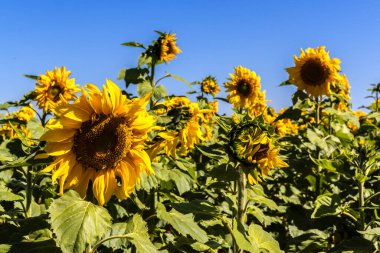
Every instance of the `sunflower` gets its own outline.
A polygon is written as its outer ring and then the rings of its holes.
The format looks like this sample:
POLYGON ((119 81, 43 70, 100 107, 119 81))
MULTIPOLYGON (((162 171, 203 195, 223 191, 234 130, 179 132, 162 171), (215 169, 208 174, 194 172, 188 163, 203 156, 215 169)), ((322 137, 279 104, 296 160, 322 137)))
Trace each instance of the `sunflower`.
POLYGON ((226 91, 229 92, 227 98, 231 104, 232 103, 234 107, 239 108, 249 108, 253 106, 260 95, 261 96, 260 92, 261 86, 260 82, 260 78, 255 72, 241 66, 239 66, 234 68, 235 73, 230 75, 230 81, 225 83, 226 91))
POLYGON ((220 88, 215 78, 211 76, 208 76, 202 80, 201 85, 201 91, 204 93, 209 94, 216 95, 220 92, 220 88))
POLYGON ((298 134, 298 125, 293 123, 291 119, 287 118, 276 120, 276 118, 283 114, 286 110, 285 108, 282 108, 278 114, 277 114, 273 108, 269 108, 269 109, 265 111, 263 115, 265 122, 275 127, 275 132, 280 136, 284 136, 288 134, 294 135, 298 134))
POLYGON ((148 174, 153 172, 150 159, 144 148, 144 144, 148 137, 148 133, 152 128, 155 119, 147 113, 146 108, 148 101, 147 97, 141 99, 129 100, 122 93, 118 86, 108 79, 101 92, 96 86, 89 84, 82 88, 82 95, 72 104, 63 104, 55 108, 55 114, 59 117, 49 121, 47 125, 48 130, 40 139, 48 142, 44 150, 50 155, 55 157, 54 162, 46 168, 44 172, 53 171, 52 180, 54 181, 59 178, 60 193, 69 188, 77 190, 83 197, 86 193, 89 183, 92 182, 92 191, 100 206, 106 204, 114 193, 120 199, 127 199, 140 179, 140 175, 143 171, 148 174))
POLYGON ((32 105, 28 106, 25 106, 16 111, 12 113, 8 113, 4 118, 4 122, 0 126, 0 137, 11 139, 16 138, 20 139, 28 145, 32 145, 36 143, 31 140, 32 135, 26 124, 30 120, 35 117, 35 112, 32 108, 31 109, 32 105))
POLYGON ((166 34, 162 34, 158 40, 159 52, 159 57, 160 61, 163 61, 167 63, 175 58, 177 54, 178 54, 182 52, 178 47, 176 44, 176 37, 175 39, 176 34, 172 34, 164 33, 166 34))
POLYGON ((218 112, 218 102, 216 99, 215 101, 209 102, 208 105, 210 112, 204 114, 204 120, 202 126, 204 130, 207 141, 208 140, 212 139, 212 138, 214 134, 213 127, 215 122, 213 119, 214 115, 218 112))
POLYGON ((336 58, 330 58, 329 53, 325 51, 325 47, 322 46, 317 48, 307 48, 305 52, 302 48, 300 57, 294 56, 295 66, 286 69, 289 74, 289 81, 297 86, 299 90, 303 90, 315 97, 330 94, 330 86, 339 82, 341 78, 338 73, 340 70, 340 60, 336 58))
POLYGON ((31 103, 30 106, 25 106, 20 109, 16 112, 14 113, 15 117, 22 121, 26 121, 27 122, 36 116, 35 112, 32 108, 32 107, 31 103))
POLYGON ((270 101, 271 100, 266 100, 266 94, 265 90, 263 91, 258 93, 256 98, 252 103, 250 107, 246 109, 251 116, 256 117, 262 114, 266 111, 267 106, 266 102, 270 101))
POLYGON ((149 155, 151 159, 155 158, 159 151, 163 149, 168 156, 175 158, 177 153, 176 147, 179 145, 179 151, 180 155, 187 155, 196 145, 205 140, 206 133, 202 132, 202 123, 207 124, 211 119, 206 117, 208 114, 215 113, 217 103, 212 103, 209 105, 210 109, 200 109, 198 103, 192 102, 187 97, 171 97, 157 105, 163 105, 165 109, 161 108, 155 111, 157 115, 164 115, 165 113, 169 116, 173 117, 173 121, 166 125, 165 130, 159 133, 156 142, 154 143, 149 151, 149 155))
POLYGON ((289 68, 285 70, 289 73, 289 81, 297 86, 299 90, 303 90, 315 97, 330 94, 330 86, 334 85, 340 81, 340 77, 338 73, 340 70, 340 60, 337 58, 330 58, 329 53, 325 51, 325 47, 322 46, 317 48, 307 48, 305 52, 302 48, 300 57, 294 56, 295 67, 289 68))
POLYGON ((241 162, 245 167, 249 169, 248 179, 251 184, 256 184, 261 181, 260 176, 269 174, 270 170, 275 167, 280 168, 289 166, 282 160, 278 157, 279 149, 274 146, 271 139, 265 131, 261 130, 258 126, 251 124, 236 127, 232 132, 229 146, 231 152, 237 160, 241 162))
POLYGON ((75 93, 80 91, 79 87, 75 83, 75 78, 69 79, 71 72, 66 70, 64 66, 60 68, 55 67, 53 71, 46 71, 45 75, 42 74, 38 77, 35 90, 37 105, 46 112, 53 109, 57 105, 61 103, 67 101, 76 99, 75 93))

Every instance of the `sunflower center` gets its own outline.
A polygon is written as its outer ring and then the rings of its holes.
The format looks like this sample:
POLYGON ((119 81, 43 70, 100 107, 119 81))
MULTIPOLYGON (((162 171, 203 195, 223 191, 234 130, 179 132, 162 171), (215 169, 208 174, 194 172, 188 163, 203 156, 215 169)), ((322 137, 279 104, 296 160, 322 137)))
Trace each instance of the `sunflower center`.
POLYGON ((74 136, 74 144, 73 148, 77 161, 82 164, 85 168, 91 168, 97 170, 116 167, 121 160, 126 156, 130 149, 132 142, 132 131, 128 124, 128 120, 126 117, 109 115, 99 115, 99 116, 83 123, 74 136))
POLYGON ((242 81, 238 83, 237 87, 237 91, 240 95, 244 96, 248 96, 251 92, 251 88, 249 84, 247 82, 243 81, 242 81))
POLYGON ((311 59, 313 60, 310 60, 305 63, 304 64, 301 69, 301 77, 304 82, 309 85, 314 86, 318 86, 324 83, 328 77, 329 75, 329 70, 324 67, 321 63, 320 61, 315 60, 311 59))
POLYGON ((59 98, 59 94, 61 93, 61 88, 58 86, 51 86, 53 87, 49 88, 48 92, 49 96, 52 100, 56 102, 59 98))
POLYGON ((267 144, 261 144, 259 151, 255 154, 256 161, 258 161, 268 156, 267 155, 269 149, 269 145, 267 144))

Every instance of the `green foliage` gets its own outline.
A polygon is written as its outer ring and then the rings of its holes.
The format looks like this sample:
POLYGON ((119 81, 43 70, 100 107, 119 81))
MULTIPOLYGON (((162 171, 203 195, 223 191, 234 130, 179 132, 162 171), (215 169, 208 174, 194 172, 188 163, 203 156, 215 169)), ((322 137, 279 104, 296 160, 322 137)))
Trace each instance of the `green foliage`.
MULTIPOLYGON (((135 140, 134 144, 146 150, 150 155, 154 172, 149 175, 141 173, 137 185, 126 200, 119 200, 115 195, 102 207, 95 204, 92 189, 94 178, 90 178, 86 196, 82 199, 72 188, 76 183, 74 179, 71 186, 64 184, 65 192, 61 197, 58 193, 59 183, 52 182, 51 173, 43 170, 56 158, 47 156, 44 150, 46 142, 38 140, 46 130, 46 122, 57 115, 36 109, 37 115, 29 120, 17 118, 14 111, 34 103, 35 94, 32 90, 17 101, 9 101, 1 104, 0 133, 0 252, 84 252, 88 253, 103 252, 182 252, 275 252, 380 252, 380 187, 380 143, 379 84, 373 84, 370 89, 372 102, 366 108, 367 114, 352 111, 346 97, 333 91, 331 95, 315 98, 298 89, 292 96, 292 105, 278 113, 268 106, 261 115, 254 117, 243 108, 234 108, 234 116, 220 115, 211 109, 211 102, 219 101, 221 108, 229 100, 224 97, 212 97, 201 92, 200 81, 188 82, 183 78, 165 71, 166 63, 160 60, 160 40, 166 33, 158 32, 158 37, 151 43, 126 42, 121 45, 142 50, 135 66, 127 66, 119 72, 117 79, 125 81, 124 93, 129 99, 148 96, 147 110, 156 120, 156 127, 149 132, 149 141, 145 143, 135 140), (233 136, 239 143, 238 129, 246 125, 257 126, 270 137, 280 156, 290 167, 279 169, 274 168, 264 173, 256 161, 242 164, 231 147, 233 136), (170 103, 176 96, 162 84, 168 77, 177 83, 187 85, 194 102, 175 105, 170 103), (258 185, 247 184, 248 174, 256 180, 261 180, 258 185), (149 153, 155 146, 160 148, 156 154, 149 153), (296 131, 287 133, 290 124, 296 131)), ((269 148, 264 142, 248 150, 252 156, 269 148)), ((38 75, 24 75, 35 83, 38 75)), ((284 89, 292 83, 288 80, 279 85, 284 89)), ((117 187, 123 186, 117 174, 117 187)), ((137 165, 133 172, 141 170, 137 165)))
POLYGON ((208 241, 207 233, 202 229, 198 226, 191 214, 183 214, 175 210, 170 210, 172 211, 167 212, 165 207, 162 203, 158 203, 157 215, 159 219, 163 220, 163 221, 168 223, 176 230, 183 235, 187 235, 191 236, 195 240, 204 243, 208 241))
POLYGON ((85 201, 74 191, 69 191, 60 198, 55 200, 49 208, 50 218, 50 222, 54 233, 57 237, 57 242, 64 253, 67 252, 80 253, 84 252, 87 246, 95 243, 111 226, 111 217, 105 208, 95 205, 90 202, 85 201))

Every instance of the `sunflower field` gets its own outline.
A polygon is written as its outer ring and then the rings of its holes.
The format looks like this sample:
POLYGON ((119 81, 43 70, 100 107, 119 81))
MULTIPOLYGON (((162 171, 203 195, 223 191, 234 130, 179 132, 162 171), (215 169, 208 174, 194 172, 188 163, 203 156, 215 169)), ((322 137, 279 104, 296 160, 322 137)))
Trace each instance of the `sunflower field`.
POLYGON ((121 44, 141 51, 136 65, 120 70, 118 80, 126 84, 121 87, 108 78, 101 87, 93 84, 79 85, 64 66, 26 77, 31 79, 31 91, 18 100, 0 103, 0 252, 28 253, 163 252, 270 252, 380 252, 380 84, 369 86, 369 103, 360 110, 351 110, 349 81, 340 68, 340 59, 331 57, 325 47, 307 48, 294 57, 294 65, 287 68, 288 79, 279 86, 296 86, 297 90, 292 97, 292 106, 277 111, 269 105, 258 74, 242 66, 236 66, 224 81, 211 76, 190 83, 178 76, 168 73, 162 76, 154 74, 165 69, 166 64, 175 64, 175 58, 182 53, 175 34, 158 32, 156 39, 148 45, 135 42, 121 44), (189 88, 187 94, 171 94, 161 82, 170 78, 189 88), (231 115, 218 113, 219 106, 233 106, 231 115), (223 88, 227 97, 219 96, 223 88))

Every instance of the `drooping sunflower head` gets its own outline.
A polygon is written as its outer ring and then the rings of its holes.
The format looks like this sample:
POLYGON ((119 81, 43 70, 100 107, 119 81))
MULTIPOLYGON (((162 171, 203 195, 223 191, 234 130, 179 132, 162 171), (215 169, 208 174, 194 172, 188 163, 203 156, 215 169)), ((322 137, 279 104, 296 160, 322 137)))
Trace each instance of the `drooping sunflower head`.
POLYGON ((107 79, 107 84, 101 92, 95 85, 87 85, 82 90, 82 95, 72 104, 64 104, 55 108, 55 114, 59 117, 49 121, 47 126, 48 130, 40 139, 47 141, 45 150, 48 154, 55 157, 55 161, 43 171, 53 171, 53 182, 59 177, 60 193, 69 188, 77 190, 81 195, 85 195, 90 181, 92 182, 92 192, 100 205, 106 204, 114 193, 120 199, 125 199, 129 196, 140 179, 140 174, 153 172, 149 156, 144 149, 144 144, 148 137, 148 133, 152 128, 155 119, 146 112, 148 98, 129 100, 113 82, 107 79))
POLYGON ((202 80, 201 85, 201 91, 207 94, 217 95, 220 91, 220 88, 217 82, 215 77, 209 76, 208 76, 202 80))
POLYGON ((159 38, 157 42, 157 44, 159 48, 158 53, 159 51, 159 60, 167 63, 176 58, 176 55, 182 52, 176 44, 176 42, 177 38, 175 38, 176 34, 164 33, 159 38))
POLYGON ((269 148, 269 142, 270 140, 266 132, 262 131, 258 126, 251 124, 240 126, 237 129, 233 130, 230 141, 230 149, 237 159, 241 162, 245 164, 253 164, 253 161, 257 160, 257 157, 261 157, 269 148))
POLYGON ((330 86, 340 81, 339 70, 340 72, 340 60, 336 58, 330 58, 328 51, 324 51, 326 47, 322 46, 317 48, 307 48, 306 51, 301 49, 300 57, 294 56, 295 66, 287 69, 289 76, 289 81, 297 86, 299 90, 303 90, 315 97, 330 94, 330 86))
POLYGON ((225 83, 226 91, 229 92, 227 98, 234 107, 239 108, 249 108, 255 103, 259 96, 261 87, 260 78, 255 72, 241 66, 239 66, 234 68, 235 74, 230 74, 230 81, 225 83))
POLYGON ((285 162, 278 157, 279 149, 275 148, 272 139, 268 136, 267 132, 262 130, 261 128, 254 124, 246 124, 235 128, 231 133, 230 144, 229 143, 230 150, 234 157, 249 169, 248 176, 250 183, 256 183, 260 182, 259 176, 269 174, 269 170, 275 167, 279 168, 288 166, 285 162))
POLYGON ((56 106, 67 101, 73 100, 76 98, 75 93, 80 91, 79 86, 75 84, 75 79, 73 78, 69 79, 71 72, 66 70, 64 66, 60 68, 55 67, 53 71, 46 71, 45 75, 42 74, 38 77, 35 90, 37 105, 45 112, 51 110, 56 106))

